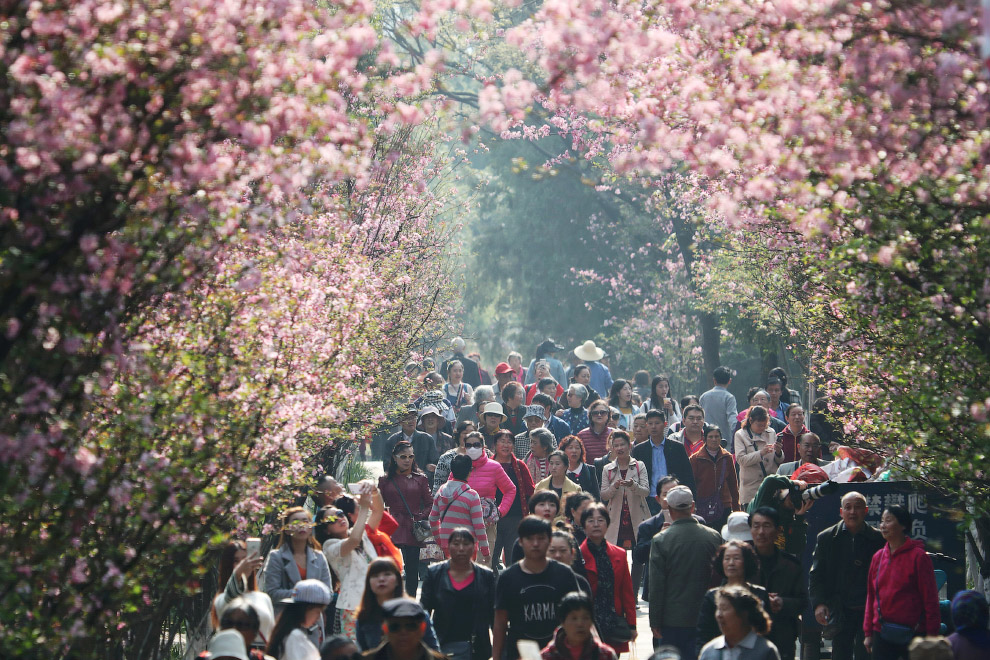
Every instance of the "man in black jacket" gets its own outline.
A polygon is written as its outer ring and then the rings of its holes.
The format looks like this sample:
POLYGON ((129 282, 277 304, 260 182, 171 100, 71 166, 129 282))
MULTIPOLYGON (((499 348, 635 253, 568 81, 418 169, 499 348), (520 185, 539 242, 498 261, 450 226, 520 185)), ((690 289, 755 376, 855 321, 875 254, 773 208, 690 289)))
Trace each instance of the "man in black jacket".
POLYGON ((647 501, 651 514, 655 515, 660 512, 660 505, 656 498, 656 484, 663 476, 674 475, 681 484, 687 486, 694 492, 695 488, 694 474, 684 446, 675 440, 665 439, 666 418, 663 412, 655 408, 645 413, 650 440, 635 446, 632 451, 632 457, 643 462, 647 468, 650 491, 647 501))
MULTIPOLYGON (((832 657, 838 660, 867 660, 871 656, 863 644, 863 623, 869 572, 872 556, 883 547, 885 542, 880 532, 865 522, 868 511, 866 499, 862 494, 854 491, 845 494, 841 501, 840 522, 824 530, 818 535, 811 568, 809 592, 818 624, 837 627, 833 638, 832 657)), ((814 643, 801 646, 814 647, 814 643)))
POLYGON ((801 616, 808 604, 808 592, 803 568, 798 558, 777 548, 775 544, 778 535, 780 522, 777 510, 771 507, 761 507, 749 515, 749 525, 753 539, 753 544, 759 557, 760 571, 755 582, 766 589, 770 598, 772 626, 767 638, 777 646, 781 660, 794 660, 796 641, 800 631, 801 616))

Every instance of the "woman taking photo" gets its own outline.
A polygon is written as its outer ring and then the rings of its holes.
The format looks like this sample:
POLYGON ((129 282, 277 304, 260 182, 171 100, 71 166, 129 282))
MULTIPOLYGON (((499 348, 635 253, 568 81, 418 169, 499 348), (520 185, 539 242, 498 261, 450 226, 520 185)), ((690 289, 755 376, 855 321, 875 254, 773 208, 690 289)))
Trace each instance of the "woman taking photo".
POLYGON ((561 419, 569 425, 572 434, 577 434, 589 426, 588 410, 584 407, 587 401, 589 389, 583 385, 575 383, 570 385, 566 392, 566 407, 562 411, 558 413, 561 419))
POLYGON ((872 653, 874 660, 908 659, 908 647, 915 636, 933 636, 938 634, 941 622, 938 597, 932 563, 925 550, 924 544, 906 536, 912 525, 912 518, 905 507, 889 506, 883 512, 879 528, 887 544, 872 557, 867 586, 867 596, 863 628, 865 637, 863 644, 872 653))
POLYGON ((451 533, 449 543, 450 560, 430 566, 422 590, 421 602, 424 608, 432 617, 440 643, 440 650, 453 660, 488 660, 492 653, 490 634, 494 618, 495 576, 491 570, 471 561, 477 550, 476 537, 467 527, 458 527, 451 533))
POLYGON ((581 488, 567 477, 567 458, 562 451, 557 450, 550 453, 548 460, 550 475, 535 485, 535 491, 549 490, 555 493, 559 498, 563 498, 566 494, 581 492, 581 488))
POLYGON ((721 529, 731 512, 740 510, 738 487, 734 463, 731 454, 721 446, 721 431, 717 425, 704 425, 704 446, 689 457, 696 484, 696 513, 704 518, 707 524, 715 529, 721 529))
MULTIPOLYGON (((282 528, 274 550, 268 556, 264 571, 264 590, 271 598, 277 616, 284 608, 284 600, 290 597, 295 586, 300 580, 317 580, 326 586, 328 590, 332 590, 329 566, 317 541, 313 536, 313 520, 308 512, 302 507, 291 507, 282 514, 282 528)), ((325 635, 325 623, 321 614, 316 622, 318 626, 310 633, 310 640, 318 647, 325 635)))
POLYGON ((245 543, 240 540, 232 540, 221 553, 218 570, 219 576, 218 584, 219 590, 212 603, 211 618, 213 629, 217 630, 227 605, 239 596, 253 608, 259 617, 259 630, 258 639, 264 647, 270 637, 275 618, 273 605, 270 597, 264 592, 257 590, 257 572, 264 562, 261 556, 248 557, 245 543))
MULTIPOLYGON (((503 551, 510 551, 516 539, 518 523, 529 513, 527 504, 535 489, 534 481, 527 464, 514 456, 514 438, 510 431, 502 430, 495 435, 495 460, 502 468, 516 487, 516 492, 507 513, 501 517, 497 524, 495 542, 492 555, 494 565, 501 562, 503 551)), ((542 448, 547 439, 543 433, 534 432, 531 434, 532 444, 542 448), (542 441, 536 438, 543 435, 542 441)), ((505 498, 501 493, 497 502, 500 507, 505 498)))
MULTIPOLYGON (((384 611, 382 607, 386 601, 402 597, 402 581, 399 568, 391 558, 377 558, 368 565, 360 603, 357 612, 356 642, 363 652, 376 648, 383 641, 382 625, 384 621, 384 611)), ((431 649, 439 650, 433 626, 429 624, 423 640, 431 649)))
POLYGON ((322 643, 322 637, 317 643, 313 643, 307 631, 313 629, 323 617, 323 611, 332 599, 332 590, 320 580, 310 579, 302 579, 293 587, 288 598, 281 599, 283 609, 276 622, 266 653, 279 660, 320 660, 319 648, 322 643))
POLYGON ((640 412, 640 408, 635 405, 632 400, 633 391, 632 386, 629 382, 623 379, 617 379, 613 383, 610 389, 608 402, 610 406, 619 410, 621 416, 618 422, 618 427, 629 431, 632 427, 632 420, 634 416, 640 412))
POLYGON ((415 596, 417 590, 420 555, 420 551, 425 544, 414 536, 413 522, 427 521, 432 505, 432 497, 427 476, 417 466, 412 444, 406 441, 399 441, 392 450, 390 460, 386 474, 379 479, 379 487, 384 501, 400 525, 392 537, 393 543, 400 549, 406 574, 405 584, 408 595, 415 596))
POLYGON ((705 645, 701 652, 699 660, 721 660, 728 657, 734 657, 740 660, 779 660, 779 654, 775 646, 763 637, 770 629, 771 622, 766 610, 757 598, 747 588, 736 586, 726 586, 717 589, 717 609, 716 618, 721 634, 705 645))
POLYGON ((317 532, 325 539, 322 547, 324 556, 333 569, 339 583, 339 593, 336 606, 334 631, 355 640, 357 611, 369 562, 377 557, 377 551, 366 532, 366 526, 371 516, 372 496, 369 483, 368 488, 358 496, 356 517, 352 525, 346 512, 333 506, 324 507, 319 511, 317 532))
MULTIPOLYGON (((738 540, 731 540, 721 546, 713 564, 713 575, 721 579, 722 587, 739 587, 747 590, 756 596, 767 612, 770 607, 769 596, 765 589, 754 582, 759 576, 759 559, 752 545, 738 540)), ((719 631, 717 623, 717 597, 721 587, 709 590, 704 596, 698 617, 696 645, 699 651, 708 642, 718 636, 719 631)))
POLYGON ((606 465, 602 474, 601 499, 606 503, 612 523, 607 531, 607 539, 610 543, 630 551, 635 544, 636 532, 640 523, 651 516, 645 499, 649 494, 648 474, 645 464, 630 457, 630 438, 627 432, 619 430, 611 435, 612 450, 615 456, 614 461, 606 465))
POLYGON ((586 575, 592 590, 595 616, 595 624, 602 639, 618 653, 627 652, 629 648, 628 642, 636 640, 636 602, 625 551, 607 541, 605 537, 611 521, 606 505, 595 501, 582 513, 580 521, 586 537, 580 548, 586 575))
POLYGON ((742 506, 746 505, 753 499, 765 477, 776 473, 783 460, 782 448, 776 442, 776 433, 769 425, 769 415, 766 409, 761 406, 753 406, 749 410, 741 428, 736 433, 734 439, 735 454, 739 467, 739 499, 742 506))
POLYGON ((655 409, 663 411, 667 417, 668 426, 673 426, 681 421, 681 409, 670 390, 669 378, 663 374, 655 376, 651 385, 651 392, 649 398, 645 400, 642 408, 642 412, 647 412, 648 410, 655 409))
POLYGON ((600 489, 596 469, 587 462, 585 445, 579 437, 574 435, 569 435, 560 442, 559 450, 564 453, 568 460, 567 471, 567 477, 577 484, 582 490, 591 494, 596 500, 600 500, 600 489))

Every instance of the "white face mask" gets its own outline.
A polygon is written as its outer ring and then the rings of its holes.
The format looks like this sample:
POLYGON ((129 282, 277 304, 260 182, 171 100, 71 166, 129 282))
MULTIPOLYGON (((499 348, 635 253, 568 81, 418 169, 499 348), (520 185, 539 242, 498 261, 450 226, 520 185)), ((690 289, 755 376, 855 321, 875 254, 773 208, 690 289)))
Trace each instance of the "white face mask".
POLYGON ((482 456, 483 452, 482 448, 473 447, 466 450, 466 454, 473 460, 477 460, 482 456))

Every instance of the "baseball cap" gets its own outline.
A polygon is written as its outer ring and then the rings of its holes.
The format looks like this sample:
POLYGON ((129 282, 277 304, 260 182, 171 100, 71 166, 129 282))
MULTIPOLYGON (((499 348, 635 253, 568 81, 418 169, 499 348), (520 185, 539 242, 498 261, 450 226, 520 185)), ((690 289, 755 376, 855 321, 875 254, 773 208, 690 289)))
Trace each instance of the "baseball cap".
POLYGON ((324 583, 319 580, 313 579, 307 579, 297 582, 291 593, 291 597, 280 601, 283 603, 302 603, 328 605, 332 600, 332 592, 324 583))
POLYGON ((386 601, 382 606, 385 618, 426 618, 427 614, 419 602, 408 598, 403 598, 399 597, 386 601))
POLYGON ((694 503, 694 497, 691 490, 687 486, 679 485, 671 489, 667 494, 666 499, 670 508, 681 510, 690 508, 694 503))
POLYGON ((512 372, 512 368, 505 362, 500 362, 495 369, 495 374, 500 375, 512 372))

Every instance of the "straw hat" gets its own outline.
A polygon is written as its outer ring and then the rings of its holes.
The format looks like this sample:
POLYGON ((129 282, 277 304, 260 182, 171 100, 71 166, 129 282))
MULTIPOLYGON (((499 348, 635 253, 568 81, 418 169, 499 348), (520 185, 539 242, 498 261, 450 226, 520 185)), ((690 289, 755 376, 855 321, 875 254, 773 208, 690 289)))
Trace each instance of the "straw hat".
POLYGON ((582 360, 589 361, 597 361, 602 359, 605 355, 605 351, 597 347, 593 340, 588 340, 581 345, 574 349, 574 354, 582 360))

